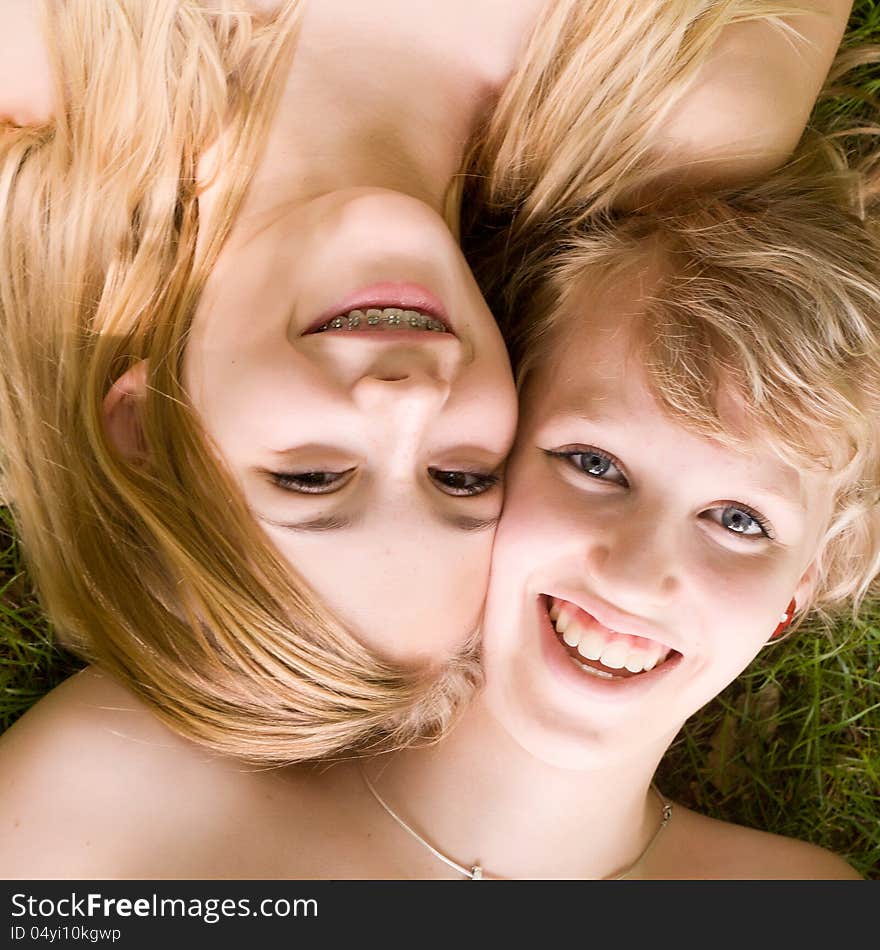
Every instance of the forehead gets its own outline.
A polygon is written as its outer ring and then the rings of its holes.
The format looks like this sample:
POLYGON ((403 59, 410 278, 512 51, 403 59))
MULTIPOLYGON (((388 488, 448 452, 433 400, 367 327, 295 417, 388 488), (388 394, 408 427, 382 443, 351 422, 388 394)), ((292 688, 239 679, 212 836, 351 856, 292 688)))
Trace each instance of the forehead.
POLYGON ((466 532, 436 525, 414 512, 402 512, 392 521, 372 515, 347 529, 295 534, 272 525, 266 526, 268 537, 313 593, 346 625, 359 641, 389 661, 404 663, 443 663, 463 647, 477 630, 488 583, 494 528, 466 532))
POLYGON ((623 396, 630 409, 659 409, 648 389, 646 376, 638 351, 640 325, 649 299, 660 283, 661 271, 656 261, 637 261, 616 275, 597 272, 587 275, 558 312, 523 388, 522 410, 526 410, 552 393, 556 411, 577 412, 588 406, 591 415, 615 409, 623 396))

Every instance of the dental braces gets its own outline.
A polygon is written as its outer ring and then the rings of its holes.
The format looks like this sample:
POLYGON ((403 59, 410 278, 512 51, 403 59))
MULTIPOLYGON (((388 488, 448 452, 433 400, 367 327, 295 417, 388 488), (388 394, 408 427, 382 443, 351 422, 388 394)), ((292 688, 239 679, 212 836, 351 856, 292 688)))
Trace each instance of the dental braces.
POLYGON ((445 333, 447 329, 443 323, 417 311, 394 308, 383 309, 353 310, 347 314, 338 316, 317 328, 314 332, 322 332, 330 330, 352 330, 364 326, 376 326, 401 327, 405 329, 414 329, 445 333))

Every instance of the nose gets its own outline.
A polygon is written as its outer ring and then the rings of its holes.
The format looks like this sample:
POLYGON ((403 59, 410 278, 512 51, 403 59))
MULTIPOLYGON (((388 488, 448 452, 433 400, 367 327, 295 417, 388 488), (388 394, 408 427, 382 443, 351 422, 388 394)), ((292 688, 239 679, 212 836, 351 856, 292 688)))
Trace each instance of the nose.
POLYGON ((352 366, 351 380, 352 397, 360 407, 370 410, 388 410, 395 406, 422 407, 439 410, 449 397, 452 382, 457 374, 460 360, 460 347, 456 339, 437 340, 438 345, 420 346, 382 346, 368 347, 361 351, 361 359, 352 366))
POLYGON ((366 374, 355 381, 352 387, 352 399, 359 409, 381 417, 400 416, 430 416, 438 413, 448 400, 451 388, 449 383, 417 368, 411 368, 378 374, 366 374))
POLYGON ((375 362, 353 382, 350 392, 352 400, 360 413, 360 425, 381 448, 388 475, 406 480, 410 478, 421 448, 432 425, 439 417, 450 395, 451 385, 437 370, 435 365, 399 354, 393 358, 389 356, 375 362))
POLYGON ((585 553, 585 568, 598 587, 597 593, 619 608, 637 614, 648 608, 665 605, 673 598, 681 583, 681 538, 677 536, 672 516, 650 500, 629 503, 609 517, 608 523, 598 531, 593 531, 585 553))

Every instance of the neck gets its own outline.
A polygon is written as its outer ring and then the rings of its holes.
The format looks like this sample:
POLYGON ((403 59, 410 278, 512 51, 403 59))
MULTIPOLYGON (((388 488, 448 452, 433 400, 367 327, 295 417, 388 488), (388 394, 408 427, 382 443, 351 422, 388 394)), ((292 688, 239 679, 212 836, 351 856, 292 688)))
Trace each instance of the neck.
MULTIPOLYGON (((476 39, 467 31, 466 6, 458 2, 445 11, 435 5, 428 11, 392 0, 356 4, 340 1, 307 5, 292 64, 263 159, 247 200, 256 207, 264 207, 266 197, 274 203, 304 201, 331 192, 356 188, 384 188, 413 196, 443 214, 450 184, 461 167, 465 151, 479 120, 496 97, 530 21, 523 15, 498 18, 499 5, 489 4, 491 17, 483 10, 476 39), (432 19, 432 29, 425 29, 425 15, 432 19)), ((526 5, 526 12, 534 16, 533 3, 526 5)))
POLYGON ((383 799, 408 824, 440 851, 468 868, 479 863, 487 877, 593 879, 618 876, 636 863, 662 822, 661 802, 650 790, 652 776, 666 746, 641 750, 631 757, 597 771, 574 771, 549 765, 524 750, 501 727, 479 696, 447 738, 433 746, 411 749, 369 764, 366 769, 383 799))

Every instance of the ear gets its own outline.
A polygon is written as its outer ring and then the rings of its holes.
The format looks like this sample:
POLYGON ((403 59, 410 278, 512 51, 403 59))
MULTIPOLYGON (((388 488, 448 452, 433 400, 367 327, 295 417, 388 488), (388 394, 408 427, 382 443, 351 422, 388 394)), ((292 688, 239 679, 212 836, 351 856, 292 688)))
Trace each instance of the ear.
POLYGON ((802 611, 805 605, 810 604, 818 581, 818 569, 816 559, 810 563, 802 576, 794 592, 794 597, 796 605, 796 612, 802 611))
POLYGON ((145 461, 148 457, 148 449, 140 418, 142 407, 146 397, 148 374, 148 361, 142 360, 134 365, 115 381, 104 399, 102 409, 105 430, 110 440, 121 454, 130 461, 137 462, 145 461))

